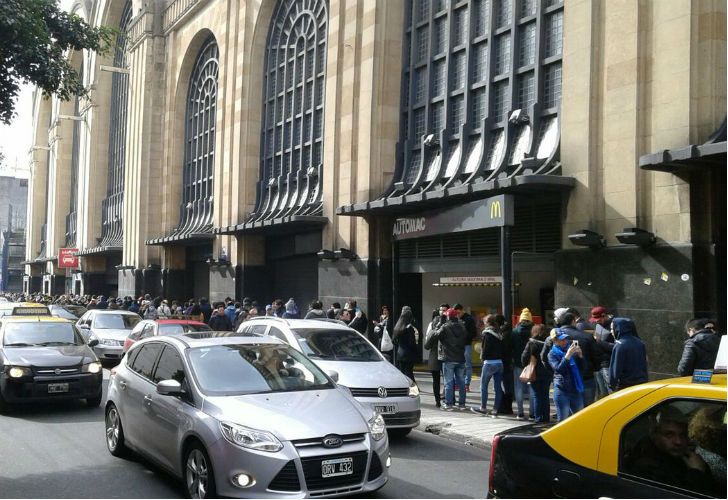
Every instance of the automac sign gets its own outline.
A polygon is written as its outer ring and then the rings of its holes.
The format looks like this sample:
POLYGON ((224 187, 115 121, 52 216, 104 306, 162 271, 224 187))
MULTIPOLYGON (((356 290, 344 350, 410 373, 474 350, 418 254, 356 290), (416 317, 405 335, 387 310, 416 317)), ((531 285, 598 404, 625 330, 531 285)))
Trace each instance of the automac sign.
POLYGON ((512 226, 514 222, 513 199, 512 195, 499 195, 489 198, 460 205, 446 209, 422 214, 417 217, 408 217, 396 219, 394 223, 392 233, 395 240, 399 240, 481 229, 492 227, 512 226))

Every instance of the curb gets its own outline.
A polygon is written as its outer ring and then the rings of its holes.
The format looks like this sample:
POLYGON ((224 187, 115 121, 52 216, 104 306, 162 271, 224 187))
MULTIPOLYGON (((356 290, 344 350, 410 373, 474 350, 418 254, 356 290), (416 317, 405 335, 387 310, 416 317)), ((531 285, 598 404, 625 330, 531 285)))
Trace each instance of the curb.
POLYGON ((435 422, 431 423, 421 422, 416 430, 437 436, 469 446, 471 446, 486 450, 491 450, 491 443, 484 439, 479 438, 450 429, 451 424, 446 422, 435 422))

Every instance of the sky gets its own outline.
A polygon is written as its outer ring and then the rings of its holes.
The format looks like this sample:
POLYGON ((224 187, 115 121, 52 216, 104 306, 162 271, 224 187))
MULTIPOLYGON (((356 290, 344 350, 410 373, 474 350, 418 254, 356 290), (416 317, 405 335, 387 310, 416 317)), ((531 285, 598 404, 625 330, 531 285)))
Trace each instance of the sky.
MULTIPOLYGON (((17 114, 10 125, 0 124, 0 149, 6 157, 5 165, 0 166, 0 175, 15 175, 19 177, 29 177, 28 151, 32 144, 32 85, 22 85, 15 109, 17 114)), ((62 9, 68 10, 72 4, 73 0, 60 0, 59 4, 62 9)))

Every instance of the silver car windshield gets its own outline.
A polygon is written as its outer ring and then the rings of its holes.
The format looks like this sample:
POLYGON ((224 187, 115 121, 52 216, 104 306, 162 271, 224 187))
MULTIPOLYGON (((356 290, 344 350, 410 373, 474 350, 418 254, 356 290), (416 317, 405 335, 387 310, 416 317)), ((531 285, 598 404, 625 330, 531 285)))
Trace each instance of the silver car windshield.
POLYGON ((69 323, 44 323, 41 328, 37 322, 31 323, 8 323, 5 327, 3 338, 4 347, 48 346, 71 345, 83 345, 84 341, 73 325, 69 323))
POLYGON ((193 348, 187 351, 193 374, 203 392, 209 395, 240 395, 258 393, 285 392, 333 388, 334 386, 320 369, 304 356, 287 345, 273 344, 233 344, 193 348))
POLYGON ((311 358, 327 360, 368 362, 381 361, 380 355, 361 335, 354 331, 343 329, 305 329, 299 328, 292 330, 302 349, 311 358))
POLYGON ((94 325, 94 329, 133 329, 135 325, 141 321, 140 317, 134 314, 101 314, 96 317, 94 325))

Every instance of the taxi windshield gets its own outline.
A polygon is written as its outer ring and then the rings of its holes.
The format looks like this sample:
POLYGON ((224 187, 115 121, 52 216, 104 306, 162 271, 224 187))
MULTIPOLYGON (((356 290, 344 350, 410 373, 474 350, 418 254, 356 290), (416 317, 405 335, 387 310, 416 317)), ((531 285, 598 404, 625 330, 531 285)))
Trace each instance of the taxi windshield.
POLYGON ((81 337, 77 332, 72 324, 68 323, 35 322, 6 323, 3 338, 4 347, 52 346, 69 345, 83 345, 84 343, 81 337))
POLYGON ((134 314, 101 314, 96 317, 94 325, 94 329, 122 329, 129 330, 133 329, 135 325, 141 321, 140 317, 134 314))
POLYGON ((381 361, 382 359, 376 350, 357 332, 345 329, 331 329, 297 328, 292 330, 304 352, 309 356, 316 359, 365 362, 376 361, 381 361))

